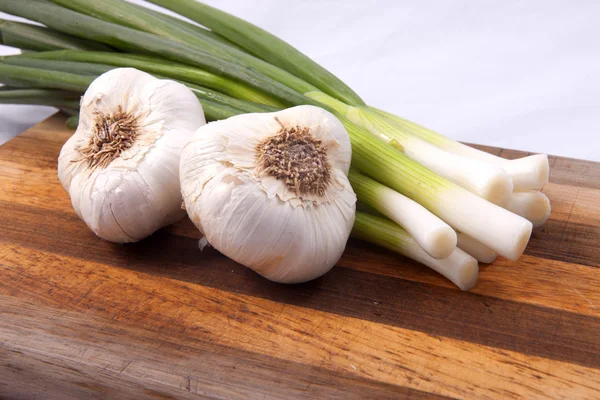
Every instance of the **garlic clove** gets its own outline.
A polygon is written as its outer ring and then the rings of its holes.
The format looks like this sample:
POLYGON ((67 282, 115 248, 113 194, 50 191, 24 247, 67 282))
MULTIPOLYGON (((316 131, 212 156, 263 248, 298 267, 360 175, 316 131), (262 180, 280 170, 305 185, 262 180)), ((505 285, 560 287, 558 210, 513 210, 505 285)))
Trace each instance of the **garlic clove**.
POLYGON ((146 73, 130 68, 113 69, 99 77, 89 87, 81 101, 80 123, 77 130, 64 146, 59 157, 59 179, 69 193, 75 211, 97 235, 104 239, 120 243, 138 241, 182 217, 179 177, 179 161, 182 148, 195 130, 206 123, 201 105, 193 93, 185 86, 176 82, 158 79, 146 73))
MULTIPOLYGON (((163 191, 159 190, 157 195, 150 185, 145 182, 138 171, 133 170, 126 173, 113 169, 109 169, 96 174, 94 180, 88 182, 84 187, 83 196, 87 200, 82 203, 81 212, 92 231, 102 238, 111 238, 107 240, 122 242, 132 242, 140 240, 164 226, 174 222, 182 217, 185 213, 179 207, 175 207, 176 196, 170 196, 171 204, 165 202, 163 191)), ((173 180, 177 176, 172 176, 168 179, 173 180)))

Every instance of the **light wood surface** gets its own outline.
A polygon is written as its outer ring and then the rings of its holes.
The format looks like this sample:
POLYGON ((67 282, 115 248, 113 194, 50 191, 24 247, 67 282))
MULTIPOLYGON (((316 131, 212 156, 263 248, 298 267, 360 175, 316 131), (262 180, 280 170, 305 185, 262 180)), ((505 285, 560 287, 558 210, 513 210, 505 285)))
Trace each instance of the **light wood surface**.
MULTIPOLYGON (((212 250, 198 251, 198 233, 187 218, 141 242, 128 245, 111 244, 95 237, 75 214, 56 176, 56 159, 62 145, 72 132, 64 128, 64 117, 56 115, 0 147, 0 399, 178 398, 267 399, 311 398, 374 399, 399 398, 600 398, 600 163, 552 157, 551 182, 543 190, 552 201, 552 217, 544 227, 535 230, 525 255, 517 263, 502 259, 481 268, 479 284, 470 292, 462 292, 431 270, 382 249, 352 240, 338 265, 325 276, 307 284, 287 286, 269 282, 212 250)), ((507 158, 522 156, 522 152, 485 148, 507 158)))

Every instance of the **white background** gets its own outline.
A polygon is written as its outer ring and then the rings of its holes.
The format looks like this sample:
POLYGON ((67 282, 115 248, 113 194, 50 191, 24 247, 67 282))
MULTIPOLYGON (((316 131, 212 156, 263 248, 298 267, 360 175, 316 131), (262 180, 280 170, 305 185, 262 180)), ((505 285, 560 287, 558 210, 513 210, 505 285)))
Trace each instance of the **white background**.
MULTIPOLYGON (((319 1, 265 0, 243 1, 214 0, 209 3, 251 21, 291 43, 340 77, 360 94, 368 103, 393 112, 459 140, 490 145, 600 161, 600 22, 600 0, 487 0, 319 1)), ((0 106, 0 143, 52 113, 51 107, 0 106)), ((10 49, 0 48, 3 55, 10 49)))

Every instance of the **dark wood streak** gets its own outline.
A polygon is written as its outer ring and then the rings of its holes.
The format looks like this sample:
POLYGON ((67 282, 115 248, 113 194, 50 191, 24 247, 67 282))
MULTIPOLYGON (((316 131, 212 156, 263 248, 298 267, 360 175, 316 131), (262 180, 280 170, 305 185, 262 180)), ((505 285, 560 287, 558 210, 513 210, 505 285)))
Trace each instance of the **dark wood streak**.
POLYGON ((98 240, 81 222, 73 224, 77 217, 56 212, 48 212, 42 225, 29 216, 38 212, 30 207, 1 204, 10 216, 0 231, 6 240, 46 251, 77 257, 91 261, 184 281, 208 287, 257 297, 331 313, 457 339, 596 368, 600 368, 600 344, 597 339, 600 331, 600 319, 559 310, 462 292, 455 289, 434 287, 430 285, 344 268, 336 268, 321 278, 305 284, 289 286, 269 282, 213 250, 198 252, 196 239, 160 233, 138 243, 127 245, 115 245, 98 240))
POLYGON ((600 267, 600 259, 598 247, 600 243, 600 226, 561 221, 550 219, 546 225, 535 230, 525 252, 527 254, 546 259, 575 263, 592 267, 600 267))

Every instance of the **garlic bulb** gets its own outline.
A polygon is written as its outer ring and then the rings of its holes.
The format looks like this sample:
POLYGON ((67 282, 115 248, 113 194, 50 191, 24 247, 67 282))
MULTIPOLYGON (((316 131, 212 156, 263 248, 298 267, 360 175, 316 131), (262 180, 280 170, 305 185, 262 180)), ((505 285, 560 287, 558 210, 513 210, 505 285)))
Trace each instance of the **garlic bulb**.
POLYGON ((183 150, 180 167, 181 186, 186 209, 192 221, 204 234, 211 245, 230 258, 254 270, 270 280, 287 283, 297 283, 313 279, 327 272, 340 259, 354 222, 356 197, 347 178, 351 157, 351 147, 348 135, 342 124, 329 112, 314 106, 300 106, 273 113, 241 115, 206 125, 198 130, 183 150))
POLYGON ((76 131, 63 147, 58 160, 58 173, 60 181, 69 194, 75 211, 94 233, 106 240, 122 243, 141 240, 160 228, 176 221, 185 214, 181 207, 182 201, 179 184, 179 161, 182 148, 197 129, 206 123, 202 107, 195 95, 185 86, 174 81, 160 80, 146 73, 130 68, 119 68, 106 72, 93 81, 82 98, 79 125, 76 131))

